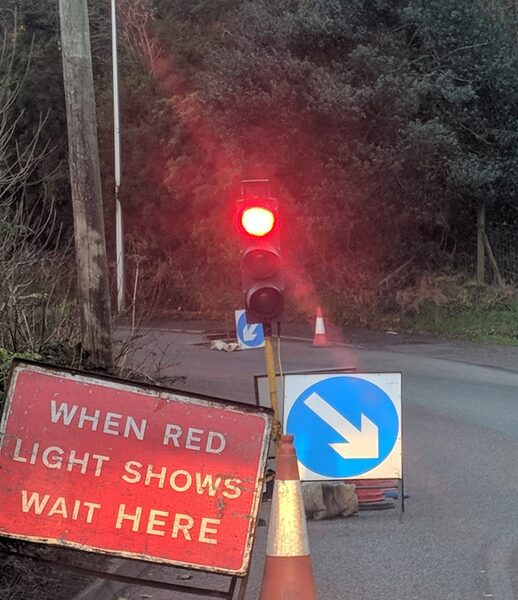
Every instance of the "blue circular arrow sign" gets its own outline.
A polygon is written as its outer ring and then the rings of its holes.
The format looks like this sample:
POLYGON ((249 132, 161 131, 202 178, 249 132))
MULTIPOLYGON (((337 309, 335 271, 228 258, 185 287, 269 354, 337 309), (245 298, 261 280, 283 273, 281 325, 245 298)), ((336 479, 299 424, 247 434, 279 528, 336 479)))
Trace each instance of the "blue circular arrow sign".
POLYGON ((361 378, 346 376, 334 376, 322 380, 305 389, 296 399, 291 408, 286 422, 286 432, 294 435, 294 440, 298 459, 306 468, 323 477, 338 478, 349 478, 364 474, 381 464, 390 454, 396 443, 399 431, 399 419, 397 411, 391 399, 381 388, 370 382, 361 378))
POLYGON ((259 347, 264 345, 264 333, 262 324, 248 324, 245 311, 243 311, 238 320, 237 325, 237 335, 242 344, 252 348, 259 347))

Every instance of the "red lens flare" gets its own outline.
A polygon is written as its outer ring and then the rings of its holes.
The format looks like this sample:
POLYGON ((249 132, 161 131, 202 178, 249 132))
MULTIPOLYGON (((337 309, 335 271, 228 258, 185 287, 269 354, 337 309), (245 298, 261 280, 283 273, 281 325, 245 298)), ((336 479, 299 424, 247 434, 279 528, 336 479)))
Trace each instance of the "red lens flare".
POLYGON ((263 237, 273 230, 275 223, 275 216, 273 212, 265 207, 254 206, 245 209, 241 215, 241 225, 244 231, 250 235, 257 237, 263 237))

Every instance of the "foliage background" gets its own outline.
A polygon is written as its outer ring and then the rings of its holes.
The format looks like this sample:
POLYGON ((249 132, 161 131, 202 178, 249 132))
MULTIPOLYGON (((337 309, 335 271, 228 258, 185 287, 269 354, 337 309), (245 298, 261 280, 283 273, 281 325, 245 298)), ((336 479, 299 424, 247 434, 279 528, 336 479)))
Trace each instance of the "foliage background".
POLYGON ((163 306, 209 311, 225 309, 239 301, 237 252, 230 222, 239 181, 244 178, 268 177, 284 211, 283 245, 292 297, 299 312, 312 312, 316 301, 325 303, 339 321, 370 322, 374 314, 395 309, 394 296, 401 286, 415 286, 422 273, 464 270, 468 276, 473 263, 476 206, 484 200, 491 218, 516 224, 516 67, 514 13, 505 13, 505 21, 468 0, 452 4, 444 1, 306 2, 281 1, 203 2, 142 2, 150 15, 137 42, 129 35, 128 54, 146 85, 130 101, 139 126, 126 130, 125 151, 140 178, 128 177, 125 198, 133 239, 142 254, 165 268, 157 271, 163 306), (411 265, 388 291, 378 284, 409 260, 411 265), (152 120, 145 124, 140 117, 145 113, 152 120))
MULTIPOLYGON (((241 179, 268 178, 283 212, 283 251, 290 303, 288 317, 313 317, 317 303, 339 324, 386 324, 479 338, 482 322, 487 340, 518 340, 518 299, 512 286, 492 291, 472 284, 476 235, 475 210, 484 202, 490 224, 503 224, 517 242, 498 259, 507 266, 518 260, 518 147, 517 0, 320 0, 118 0, 123 180, 121 192, 128 257, 128 301, 155 305, 161 312, 220 316, 240 306, 239 253, 232 221, 241 179)), ((14 355, 73 365, 82 364, 74 296, 71 204, 69 194, 65 113, 57 0, 1 0, 0 11, 0 405, 3 378, 14 355)), ((109 1, 89 0, 102 177, 111 267, 114 263, 113 138, 109 1)), ((58 598, 58 592, 16 564, 2 562, 0 586, 6 598, 20 597, 20 580, 26 580, 23 598, 58 598)))
MULTIPOLYGON (((283 210, 283 245, 294 313, 312 313, 316 301, 325 305, 339 322, 372 322, 373 317, 400 310, 395 298, 401 288, 415 287, 422 274, 457 271, 471 277, 474 259, 476 206, 484 201, 491 220, 516 226, 518 56, 516 49, 516 15, 514 4, 408 0, 338 1, 315 2, 251 0, 118 0, 123 151, 123 201, 129 262, 129 296, 135 267, 139 264, 140 291, 156 296, 161 309, 218 314, 240 304, 238 252, 231 222, 240 179, 269 177, 283 210), (378 285, 389 277, 390 285, 378 285)), ((0 15, 5 27, 12 27, 16 13, 16 71, 27 75, 16 105, 22 117, 16 127, 21 140, 32 134, 41 115, 47 115, 44 132, 49 151, 33 175, 53 198, 65 228, 71 225, 66 162, 65 118, 56 0, 6 0, 0 15)), ((107 230, 113 231, 113 164, 110 24, 109 3, 89 0, 107 230)), ((108 245, 113 258, 113 236, 108 235, 108 245)))
MULTIPOLYGON (((478 3, 467 0, 392 0, 315 2, 251 0, 118 0, 123 154, 123 202, 129 265, 128 299, 138 264, 141 294, 155 297, 162 311, 180 310, 215 315, 240 304, 238 251, 231 221, 241 179, 269 177, 283 210, 283 246, 293 314, 312 314, 316 302, 325 305, 338 322, 365 322, 402 310, 395 298, 402 288, 416 289, 423 274, 461 272, 468 278, 473 274, 476 206, 485 201, 489 220, 517 226, 517 90, 516 12, 514 3, 478 3)), ((19 116, 16 125, 17 144, 28 143, 45 117, 41 143, 48 151, 33 171, 25 194, 34 204, 43 192, 53 203, 68 241, 71 225, 67 167, 66 129, 56 0, 5 0, 0 11, 0 20, 15 46, 13 79, 25 77, 11 114, 19 116)), ((109 3, 89 0, 107 231, 113 232, 113 142, 109 3)), ((113 264, 113 235, 108 235, 108 245, 113 264)))

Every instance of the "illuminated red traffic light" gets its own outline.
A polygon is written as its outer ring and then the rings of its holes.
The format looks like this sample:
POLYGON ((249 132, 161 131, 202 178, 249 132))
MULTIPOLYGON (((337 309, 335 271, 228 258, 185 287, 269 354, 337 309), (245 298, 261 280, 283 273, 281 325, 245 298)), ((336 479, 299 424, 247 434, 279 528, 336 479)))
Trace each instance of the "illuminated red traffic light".
POLYGON ((255 237, 263 237, 271 232, 275 225, 275 215, 273 211, 267 208, 259 206, 252 206, 245 209, 241 214, 240 220, 242 228, 246 233, 255 237))
POLYGON ((240 263, 246 312, 248 323, 270 323, 281 320, 284 301, 284 288, 280 247, 280 224, 277 199, 271 197, 269 191, 269 182, 265 180, 247 180, 242 182, 241 198, 236 201, 236 222, 240 233, 241 253, 240 263))

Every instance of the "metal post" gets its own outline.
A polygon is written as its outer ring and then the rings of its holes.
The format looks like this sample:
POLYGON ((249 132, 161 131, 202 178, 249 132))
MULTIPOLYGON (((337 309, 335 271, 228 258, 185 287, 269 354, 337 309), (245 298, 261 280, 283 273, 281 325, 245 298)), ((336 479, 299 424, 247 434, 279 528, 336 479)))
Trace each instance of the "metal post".
POLYGON ((485 281, 485 248, 484 244, 485 232, 485 203, 482 202, 477 209, 477 285, 484 285, 485 281))
POLYGON ((113 89, 114 136, 114 167, 115 189, 114 193, 115 201, 116 237, 116 271, 117 293, 117 311, 120 312, 124 310, 125 306, 125 279, 123 217, 121 204, 119 198, 119 192, 121 177, 120 123, 119 106, 118 67, 117 32, 116 9, 115 0, 111 0, 112 39, 113 89))
POLYGON ((402 475, 401 478, 397 480, 397 487, 399 503, 399 522, 401 523, 403 522, 404 506, 404 480, 402 475))
POLYGON ((281 429, 279 408, 277 392, 275 362, 271 335, 272 325, 264 323, 265 344, 265 360, 268 380, 270 400, 271 406, 274 411, 274 421, 272 429, 272 439, 277 445, 280 441, 281 429))

